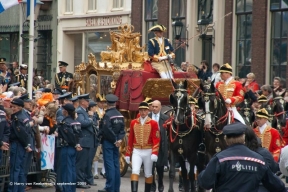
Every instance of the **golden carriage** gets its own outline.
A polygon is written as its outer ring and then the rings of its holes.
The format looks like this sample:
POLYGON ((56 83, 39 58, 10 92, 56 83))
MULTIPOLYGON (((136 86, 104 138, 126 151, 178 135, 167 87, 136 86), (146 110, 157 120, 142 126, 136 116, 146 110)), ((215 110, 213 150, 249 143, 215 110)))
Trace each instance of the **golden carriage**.
MULTIPOLYGON (((97 93, 103 94, 114 93, 119 97, 119 102, 117 106, 119 110, 125 118, 127 134, 129 131, 129 126, 132 119, 136 117, 139 103, 144 100, 144 97, 150 97, 165 100, 164 103, 169 104, 168 97, 172 90, 172 86, 170 80, 160 79, 158 74, 144 70, 145 66, 145 61, 148 60, 148 54, 144 51, 146 46, 140 46, 139 42, 141 35, 133 32, 134 26, 126 24, 119 26, 118 31, 110 31, 111 42, 111 46, 107 47, 107 51, 103 51, 100 53, 101 61, 97 62, 94 54, 90 53, 88 56, 88 63, 83 62, 79 65, 75 67, 74 82, 73 92, 75 96, 86 93, 90 93, 90 98, 95 100, 97 93)), ((121 175, 122 177, 126 173, 128 166, 125 160, 125 156, 127 141, 127 136, 120 149, 120 159, 119 157, 121 175)), ((189 88, 192 92, 195 88, 195 84, 199 85, 199 82, 189 78, 189 88)), ((188 78, 182 72, 177 76, 183 79, 176 79, 177 82, 188 78)))

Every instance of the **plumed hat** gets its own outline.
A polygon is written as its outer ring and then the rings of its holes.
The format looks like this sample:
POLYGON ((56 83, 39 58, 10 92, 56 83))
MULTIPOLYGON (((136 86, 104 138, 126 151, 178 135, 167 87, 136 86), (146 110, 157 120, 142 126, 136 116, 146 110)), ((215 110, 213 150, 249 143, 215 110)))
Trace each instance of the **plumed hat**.
POLYGON ((219 72, 222 73, 228 73, 232 74, 232 67, 227 63, 225 64, 220 67, 220 68, 219 72))

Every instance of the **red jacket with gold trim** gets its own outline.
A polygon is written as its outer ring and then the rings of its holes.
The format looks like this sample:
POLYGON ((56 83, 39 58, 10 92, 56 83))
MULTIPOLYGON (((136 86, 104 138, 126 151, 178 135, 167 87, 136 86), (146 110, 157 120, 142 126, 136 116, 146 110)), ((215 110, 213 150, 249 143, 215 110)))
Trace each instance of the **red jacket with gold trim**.
POLYGON ((229 99, 231 99, 231 106, 234 106, 240 103, 244 100, 244 92, 243 87, 241 83, 232 79, 226 86, 225 82, 219 82, 216 84, 216 88, 218 89, 222 96, 223 96, 224 100, 229 99))
POLYGON ((254 131, 259 138, 261 139, 262 143, 262 147, 268 149, 274 158, 275 161, 278 162, 281 150, 281 149, 284 145, 284 143, 278 131, 278 130, 275 129, 268 125, 267 125, 263 133, 261 134, 259 130, 259 126, 257 126, 254 130, 254 131))
POLYGON ((128 145, 126 151, 126 155, 124 156, 131 156, 132 152, 133 152, 133 148, 140 149, 152 149, 152 154, 158 155, 159 146, 160 140, 160 134, 157 122, 153 120, 149 117, 148 117, 143 125, 141 125, 140 118, 137 118, 131 121, 130 126, 130 131, 128 141, 128 145))

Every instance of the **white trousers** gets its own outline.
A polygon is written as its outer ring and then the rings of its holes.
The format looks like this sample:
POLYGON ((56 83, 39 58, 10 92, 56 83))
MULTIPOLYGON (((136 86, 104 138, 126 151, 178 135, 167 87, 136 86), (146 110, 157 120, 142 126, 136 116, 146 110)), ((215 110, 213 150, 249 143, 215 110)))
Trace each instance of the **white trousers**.
POLYGON ((148 178, 152 176, 152 169, 153 163, 151 159, 152 151, 152 149, 135 149, 134 147, 132 155, 132 174, 135 174, 140 175, 140 170, 143 162, 144 168, 145 177, 148 178))
MULTIPOLYGON (((240 112, 238 112, 236 107, 229 107, 228 110, 232 110, 235 120, 236 119, 242 123, 243 124, 245 124, 245 122, 243 118, 239 113, 240 112)), ((230 118, 230 114, 229 112, 229 116, 230 118)))
POLYGON ((165 72, 160 72, 159 74, 162 79, 173 79, 173 76, 172 71, 167 71, 165 72))

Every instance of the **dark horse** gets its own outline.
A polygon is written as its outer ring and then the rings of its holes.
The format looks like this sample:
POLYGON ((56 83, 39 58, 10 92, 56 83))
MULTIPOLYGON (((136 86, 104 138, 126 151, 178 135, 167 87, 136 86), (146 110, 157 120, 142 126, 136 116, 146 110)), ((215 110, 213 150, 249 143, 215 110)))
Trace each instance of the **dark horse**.
MULTIPOLYGON (((199 129, 196 124, 196 116, 192 115, 191 110, 188 104, 187 82, 186 80, 177 84, 173 81, 174 91, 170 96, 170 102, 173 107, 173 113, 170 118, 166 123, 167 127, 167 131, 169 140, 169 160, 170 164, 169 179, 169 192, 174 192, 173 186, 173 182, 175 177, 175 163, 179 162, 182 171, 183 183, 185 192, 189 192, 191 187, 191 191, 195 191, 194 180, 195 180, 194 171, 194 167, 197 163, 199 172, 203 171, 204 165, 204 154, 198 154, 198 148, 203 138, 199 129), (186 165, 187 161, 190 164, 189 179, 188 181, 186 165), (202 157, 202 160, 198 159, 202 157)), ((200 192, 203 189, 199 189, 200 192)))
POLYGON ((210 83, 201 83, 200 86, 201 90, 199 99, 198 100, 199 109, 203 109, 205 115, 205 119, 203 125, 203 127, 205 134, 206 155, 208 156, 208 162, 214 154, 223 150, 227 148, 226 142, 224 140, 224 135, 222 134, 224 126, 229 123, 229 112, 225 104, 225 102, 222 96, 214 86, 214 82, 210 83))
POLYGON ((276 128, 283 137, 283 133, 282 129, 286 127, 286 115, 287 105, 284 99, 285 92, 281 95, 277 95, 273 90, 273 99, 265 104, 262 105, 261 108, 265 108, 267 111, 270 117, 271 123, 271 127, 276 128))
POLYGON ((253 110, 251 106, 252 106, 253 102, 256 102, 258 97, 254 96, 255 98, 252 99, 250 95, 253 94, 255 94, 250 91, 248 92, 246 92, 244 96, 244 101, 237 105, 237 109, 239 112, 239 113, 243 118, 247 126, 252 126, 255 121, 255 115, 253 110))

